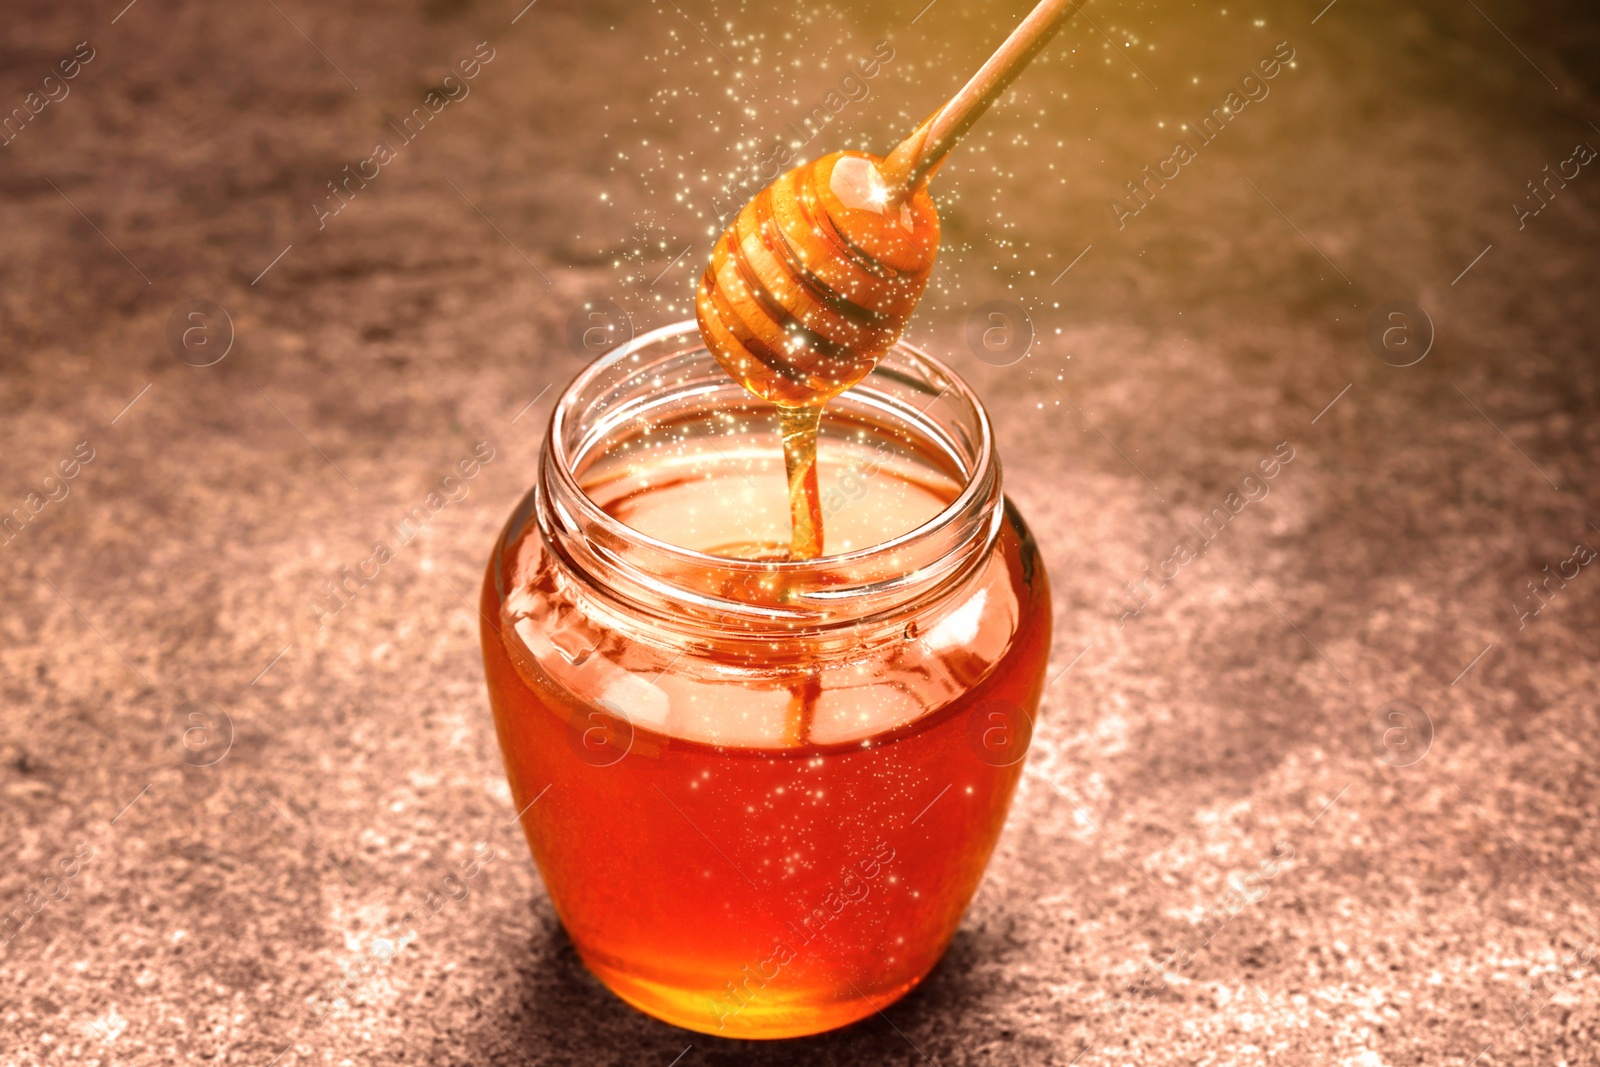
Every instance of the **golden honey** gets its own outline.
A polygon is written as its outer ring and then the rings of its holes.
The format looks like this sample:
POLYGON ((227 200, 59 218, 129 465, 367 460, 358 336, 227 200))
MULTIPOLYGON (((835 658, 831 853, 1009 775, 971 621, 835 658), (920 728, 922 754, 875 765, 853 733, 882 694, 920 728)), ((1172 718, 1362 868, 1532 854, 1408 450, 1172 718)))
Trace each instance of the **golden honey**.
POLYGON ((901 346, 822 418, 816 468, 824 535, 820 559, 792 560, 786 471, 771 445, 775 413, 724 379, 687 324, 641 340, 583 375, 558 405, 537 487, 512 518, 491 559, 483 591, 483 646, 491 702, 516 806, 551 900, 582 959, 620 997, 660 1019, 694 1030, 736 1037, 788 1037, 843 1026, 891 1003, 925 978, 953 936, 999 834, 1019 775, 1049 651, 1048 585, 1031 536, 1001 495, 986 424, 973 396, 927 358, 901 346))
POLYGON ((1050 643, 1048 583, 1030 535, 1003 497, 986 414, 964 383, 900 339, 932 272, 940 225, 925 183, 948 151, 1078 6, 1077 0, 1041 0, 965 86, 885 158, 840 151, 788 171, 743 207, 716 245, 696 297, 696 320, 637 339, 578 377, 554 411, 537 484, 504 531, 485 575, 482 637, 491 700, 514 799, 550 897, 585 964, 613 991, 642 1010, 681 1027, 739 1037, 791 1037, 839 1027, 888 1005, 925 978, 954 934, 1000 832, 1030 736, 1050 643))

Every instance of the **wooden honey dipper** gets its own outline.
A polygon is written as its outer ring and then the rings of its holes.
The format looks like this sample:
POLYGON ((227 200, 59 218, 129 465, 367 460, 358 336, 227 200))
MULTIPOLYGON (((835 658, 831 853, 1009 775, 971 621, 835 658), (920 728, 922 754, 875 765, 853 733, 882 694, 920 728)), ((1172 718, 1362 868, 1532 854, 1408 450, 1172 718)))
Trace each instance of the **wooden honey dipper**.
POLYGON ((902 333, 930 278, 941 227, 926 184, 949 151, 1085 0, 1041 0, 958 93, 925 120, 884 158, 857 151, 839 151, 787 171, 747 203, 718 241, 696 296, 696 316, 705 342, 724 368, 751 393, 778 405, 791 501, 791 559, 810 559, 822 554, 822 531, 815 448, 823 405, 864 378, 902 333))

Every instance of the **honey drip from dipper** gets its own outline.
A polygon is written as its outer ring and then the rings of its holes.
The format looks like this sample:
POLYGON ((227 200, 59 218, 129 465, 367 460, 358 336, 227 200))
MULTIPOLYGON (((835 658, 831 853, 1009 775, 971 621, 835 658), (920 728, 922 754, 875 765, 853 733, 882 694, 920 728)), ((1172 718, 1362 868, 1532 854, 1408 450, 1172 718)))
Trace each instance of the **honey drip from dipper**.
POLYGON ((697 295, 697 314, 702 333, 724 367, 751 393, 778 405, 790 494, 793 529, 790 558, 805 559, 821 555, 823 530, 814 452, 824 403, 860 381, 899 337, 926 286, 938 245, 940 223, 924 184, 899 204, 892 205, 875 156, 840 151, 788 172, 746 204, 719 241, 697 295))

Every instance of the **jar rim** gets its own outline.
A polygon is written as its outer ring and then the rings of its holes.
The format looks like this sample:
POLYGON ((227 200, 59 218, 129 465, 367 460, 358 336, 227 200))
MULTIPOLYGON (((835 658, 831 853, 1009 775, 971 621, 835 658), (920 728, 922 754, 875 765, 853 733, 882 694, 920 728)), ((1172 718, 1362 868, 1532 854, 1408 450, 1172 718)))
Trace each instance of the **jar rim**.
MULTIPOLYGON (((936 405, 955 400, 968 453, 960 456, 960 491, 938 513, 916 527, 879 543, 805 560, 763 560, 723 556, 684 547, 656 538, 611 515, 586 493, 574 469, 594 443, 585 443, 582 408, 624 362, 656 347, 678 357, 706 352, 696 321, 691 318, 640 334, 593 362, 569 383, 552 409, 541 462, 538 509, 541 527, 561 526, 566 544, 581 554, 597 549, 605 564, 616 566, 618 545, 645 552, 651 563, 630 569, 632 578, 671 598, 695 593, 654 577, 700 571, 736 575, 778 575, 789 590, 804 590, 786 609, 760 604, 762 614, 786 618, 790 624, 838 613, 829 607, 851 598, 903 600, 932 585, 943 585, 960 563, 987 550, 999 528, 999 473, 989 415, 971 386, 945 364, 908 342, 898 340, 865 381, 844 395, 902 418, 909 414, 869 386, 876 374, 928 392, 938 391, 911 418, 935 440, 948 444, 948 434, 936 433, 927 413, 936 405), (869 576, 865 582, 839 582, 840 573, 869 576), (806 577, 826 574, 834 580, 808 583, 806 577), (903 570, 895 564, 908 560, 916 566, 903 570)), ((752 604, 718 600, 715 611, 724 617, 752 604)))

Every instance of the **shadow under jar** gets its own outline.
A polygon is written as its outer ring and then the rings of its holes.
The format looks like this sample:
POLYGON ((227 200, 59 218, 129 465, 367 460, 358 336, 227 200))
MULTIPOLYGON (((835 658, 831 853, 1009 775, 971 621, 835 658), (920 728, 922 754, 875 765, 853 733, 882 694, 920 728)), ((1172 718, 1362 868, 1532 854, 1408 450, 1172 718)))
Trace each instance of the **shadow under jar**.
POLYGON ((776 1038, 818 1033, 870 1015, 913 989, 940 959, 976 889, 1012 801, 1043 680, 1051 630, 1047 578, 1030 532, 1003 497, 988 419, 974 393, 947 368, 902 342, 864 382, 828 405, 818 449, 826 536, 822 558, 788 562, 789 508, 775 413, 726 377, 689 321, 640 337, 584 371, 563 394, 551 418, 536 484, 516 509, 492 552, 484 585, 482 639, 490 698, 516 808, 551 900, 584 963, 620 998, 674 1025, 735 1038, 776 1038))

